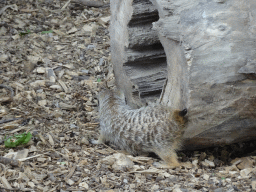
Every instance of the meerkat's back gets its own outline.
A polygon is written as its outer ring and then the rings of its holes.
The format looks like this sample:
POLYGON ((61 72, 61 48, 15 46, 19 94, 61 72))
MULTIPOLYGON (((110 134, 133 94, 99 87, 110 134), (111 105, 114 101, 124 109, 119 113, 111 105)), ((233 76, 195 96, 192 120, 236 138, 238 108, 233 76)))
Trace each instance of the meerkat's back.
POLYGON ((100 93, 99 98, 100 126, 101 130, 100 133, 99 142, 110 142, 118 146, 122 149, 134 155, 147 153, 149 152, 153 152, 160 156, 166 163, 172 166, 178 166, 177 156, 175 151, 180 148, 184 124, 184 115, 186 114, 186 110, 180 111, 174 111, 160 104, 151 104, 148 106, 137 109, 131 109, 118 94, 110 90, 106 89, 100 93))

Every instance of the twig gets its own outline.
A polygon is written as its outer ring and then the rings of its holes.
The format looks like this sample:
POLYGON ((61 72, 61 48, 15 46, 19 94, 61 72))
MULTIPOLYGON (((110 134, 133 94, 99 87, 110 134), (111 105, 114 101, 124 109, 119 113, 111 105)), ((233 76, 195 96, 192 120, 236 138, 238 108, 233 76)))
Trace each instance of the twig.
POLYGON ((72 0, 73 3, 77 3, 83 6, 92 7, 108 7, 109 5, 110 4, 105 4, 99 1, 95 1, 81 0, 72 0))
MULTIPOLYGON (((11 131, 9 132, 12 134, 24 129, 26 129, 26 127, 20 127, 11 131)), ((27 130, 26 133, 28 132, 27 130)), ((30 129, 31 129, 31 128, 30 127, 30 129)))
POLYGON ((0 191, 4 190, 13 192, 14 191, 20 192, 21 191, 35 191, 33 189, 23 188, 24 189, 20 188, 15 188, 7 189, 9 188, 0 187, 0 191))
POLYGON ((4 175, 6 174, 6 169, 7 169, 5 165, 1 163, 0 162, 1 170, 2 170, 0 174, 0 178, 4 175))
POLYGON ((143 165, 144 165, 148 164, 141 161, 134 159, 135 158, 130 158, 132 161, 143 165))
POLYGON ((26 161, 26 160, 38 157, 42 155, 44 155, 50 152, 44 152, 46 153, 36 155, 34 156, 29 157, 25 158, 19 159, 19 161, 26 161))
POLYGON ((35 10, 29 9, 20 9, 21 13, 22 12, 28 13, 35 12, 39 11, 39 9, 33 9, 35 10))
POLYGON ((83 187, 83 189, 81 188, 75 189, 77 188, 68 188, 64 190, 71 191, 88 191, 88 189, 84 189, 83 187))
POLYGON ((100 184, 96 186, 91 189, 92 190, 96 189, 97 188, 102 186, 104 184, 100 184))
POLYGON ((13 121, 22 119, 20 118, 12 118, 14 119, 9 119, 1 120, 0 123, 1 124, 7 123, 13 121))
POLYGON ((71 1, 72 0, 68 0, 66 4, 61 8, 61 10, 65 9, 71 1))
POLYGON ((50 142, 47 142, 41 133, 38 133, 38 135, 42 142, 50 148, 52 148, 52 146, 48 143, 50 142))
POLYGON ((10 8, 16 11, 18 10, 18 8, 16 4, 12 4, 14 5, 8 5, 4 7, 1 9, 0 10, 0 15, 4 13, 7 8, 10 8))
POLYGON ((73 174, 76 168, 76 165, 74 165, 70 170, 68 175, 63 179, 67 182, 68 179, 71 178, 71 177, 73 174))

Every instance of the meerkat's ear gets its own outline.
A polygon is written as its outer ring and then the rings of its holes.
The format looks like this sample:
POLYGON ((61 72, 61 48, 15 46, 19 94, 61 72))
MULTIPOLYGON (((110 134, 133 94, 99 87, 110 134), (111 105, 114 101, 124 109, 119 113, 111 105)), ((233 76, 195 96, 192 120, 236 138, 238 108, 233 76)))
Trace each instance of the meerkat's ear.
POLYGON ((183 125, 186 123, 186 119, 185 116, 187 113, 187 109, 186 108, 180 111, 181 110, 175 110, 173 116, 174 119, 178 124, 183 125))
POLYGON ((183 110, 179 112, 179 115, 183 117, 187 114, 187 109, 186 108, 184 109, 183 110))

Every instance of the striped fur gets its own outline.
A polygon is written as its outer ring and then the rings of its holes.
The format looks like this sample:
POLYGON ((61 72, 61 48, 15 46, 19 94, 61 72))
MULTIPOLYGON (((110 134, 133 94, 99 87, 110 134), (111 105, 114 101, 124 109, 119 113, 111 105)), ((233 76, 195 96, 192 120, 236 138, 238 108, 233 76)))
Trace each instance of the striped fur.
POLYGON ((160 104, 151 104, 148 106, 137 109, 131 109, 117 93, 107 89, 104 89, 99 95, 100 129, 100 136, 98 142, 101 143, 110 142, 125 150, 131 154, 135 155, 146 154, 149 152, 154 152, 168 164, 178 166, 177 156, 175 151, 179 149, 181 145, 181 139, 185 122, 183 117, 179 115, 180 111, 176 112, 160 104))

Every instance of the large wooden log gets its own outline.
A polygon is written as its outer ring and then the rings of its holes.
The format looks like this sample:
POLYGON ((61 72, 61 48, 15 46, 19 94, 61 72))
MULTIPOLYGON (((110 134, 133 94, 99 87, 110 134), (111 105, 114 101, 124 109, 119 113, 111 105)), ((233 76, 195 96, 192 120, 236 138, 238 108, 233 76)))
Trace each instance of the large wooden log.
POLYGON ((182 0, 170 1, 166 0, 136 1, 129 0, 125 1, 111 0, 111 9, 112 13, 110 33, 111 37, 112 57, 117 84, 125 93, 128 104, 134 107, 143 105, 148 98, 159 98, 165 79, 167 79, 160 98, 162 103, 177 109, 188 108, 189 124, 184 136, 186 149, 193 149, 226 144, 254 139, 256 139, 256 18, 256 0, 216 0, 212 1, 200 0, 182 0))
POLYGON ((162 87, 167 75, 167 71, 166 56, 163 48, 156 31, 152 30, 152 22, 157 21, 159 18, 158 12, 151 2, 147 0, 134 1, 130 0, 124 1, 119 1, 111 1, 111 7, 112 15, 110 31, 111 38, 112 60, 114 64, 114 70, 117 83, 120 89, 124 91, 127 101, 130 106, 137 107, 142 106, 145 101, 151 98, 155 98, 161 94, 162 87))

